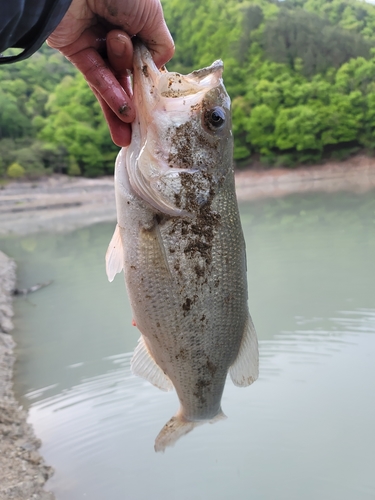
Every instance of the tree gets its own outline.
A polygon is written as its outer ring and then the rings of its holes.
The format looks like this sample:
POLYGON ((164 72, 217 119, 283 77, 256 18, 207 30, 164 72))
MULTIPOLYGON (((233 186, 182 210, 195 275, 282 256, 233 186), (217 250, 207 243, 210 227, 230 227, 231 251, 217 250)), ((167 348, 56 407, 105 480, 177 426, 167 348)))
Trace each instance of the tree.
POLYGON ((14 179, 23 177, 25 174, 25 170, 20 164, 16 163, 12 163, 7 169, 7 176, 14 179))
POLYGON ((50 95, 45 107, 48 115, 44 120, 40 121, 38 136, 41 140, 66 150, 70 158, 69 165, 75 162, 83 174, 90 177, 94 177, 113 172, 115 157, 119 149, 112 142, 100 108, 94 96, 81 75, 77 74, 75 77, 67 76, 57 85, 54 93, 50 95))
POLYGON ((288 64, 290 68, 295 69, 295 62, 297 58, 303 61, 303 75, 310 76, 319 73, 323 73, 330 67, 338 68, 352 58, 361 57, 368 58, 370 54, 370 49, 373 45, 360 34, 351 32, 340 27, 332 25, 329 21, 314 14, 301 9, 291 11, 286 8, 282 8, 277 19, 266 23, 263 40, 265 52, 273 61, 288 64))

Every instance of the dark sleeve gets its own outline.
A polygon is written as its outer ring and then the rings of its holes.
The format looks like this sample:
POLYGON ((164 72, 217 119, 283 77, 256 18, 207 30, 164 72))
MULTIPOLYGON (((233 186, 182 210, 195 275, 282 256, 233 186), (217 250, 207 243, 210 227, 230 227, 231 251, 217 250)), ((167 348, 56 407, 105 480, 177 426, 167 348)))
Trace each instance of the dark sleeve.
POLYGON ((43 43, 56 27, 62 19, 69 7, 72 0, 0 0, 0 53, 9 48, 18 48, 25 49, 21 53, 15 56, 4 57, 0 55, 0 64, 18 61, 28 57, 38 50, 43 43))

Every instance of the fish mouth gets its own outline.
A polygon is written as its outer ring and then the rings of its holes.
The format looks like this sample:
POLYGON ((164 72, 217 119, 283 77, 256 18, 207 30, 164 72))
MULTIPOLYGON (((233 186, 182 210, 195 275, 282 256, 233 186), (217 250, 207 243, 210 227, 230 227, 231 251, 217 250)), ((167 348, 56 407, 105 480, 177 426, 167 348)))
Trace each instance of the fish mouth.
POLYGON ((156 99, 150 99, 155 91, 157 90, 160 74, 159 70, 156 66, 148 49, 137 38, 134 42, 133 75, 134 98, 138 107, 142 104, 143 99, 145 96, 147 101, 156 99))
POLYGON ((223 63, 220 59, 216 61, 208 67, 194 71, 187 75, 183 75, 176 72, 169 72, 164 66, 160 71, 157 67, 154 62, 151 54, 144 44, 137 40, 134 41, 134 58, 133 62, 134 70, 133 74, 134 88, 134 98, 139 117, 146 117, 150 115, 156 104, 162 100, 164 101, 164 108, 167 112, 172 108, 178 108, 180 103, 175 101, 188 100, 190 105, 193 106, 201 101, 205 93, 211 88, 218 86, 222 81, 223 63), (170 100, 175 102, 166 103, 170 100))
MULTIPOLYGON (((184 208, 176 201, 184 190, 182 174, 196 174, 206 169, 208 164, 214 162, 209 145, 218 144, 219 139, 204 129, 205 108, 213 99, 226 109, 229 115, 230 100, 222 83, 223 61, 216 61, 210 66, 186 75, 157 68, 149 51, 138 39, 134 44, 133 75, 134 98, 136 118, 132 125, 132 141, 126 152, 126 162, 130 185, 137 195, 158 211, 173 216, 193 216, 190 212, 184 208)), ((208 193, 207 179, 202 179, 202 190, 208 193)))

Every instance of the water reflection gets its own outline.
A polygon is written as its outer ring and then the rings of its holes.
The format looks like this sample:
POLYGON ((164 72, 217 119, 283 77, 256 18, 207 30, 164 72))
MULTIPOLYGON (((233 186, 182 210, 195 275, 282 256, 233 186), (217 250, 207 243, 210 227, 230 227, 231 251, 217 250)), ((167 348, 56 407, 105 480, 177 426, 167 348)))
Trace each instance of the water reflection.
MULTIPOLYGON (((229 498, 236 486, 236 498, 288 498, 359 498, 363 498, 363 480, 357 473, 365 474, 364 465, 374 462, 371 431, 374 414, 373 400, 368 397, 368 389, 358 390, 356 379, 371 380, 374 371, 372 360, 366 354, 366 347, 374 348, 375 310, 342 312, 330 320, 331 330, 321 330, 319 320, 298 319, 307 329, 280 333, 273 341, 261 341, 261 376, 259 384, 246 393, 228 382, 222 404, 231 418, 226 422, 198 429, 159 461, 152 452, 152 441, 163 422, 175 411, 177 403, 175 395, 162 393, 130 373, 131 354, 120 354, 104 359, 109 364, 106 373, 83 380, 79 384, 52 397, 33 392, 25 396, 32 400, 38 398, 39 402, 30 406, 30 418, 45 442, 43 450, 47 458, 53 459, 58 472, 50 483, 60 499, 87 497, 98 500, 110 491, 113 498, 157 499, 194 498, 197 490, 196 483, 187 480, 191 475, 198 476, 202 498, 229 498), (157 490, 149 490, 140 480, 146 472, 153 481, 159 474, 157 490), (223 474, 223 482, 209 476, 223 474), (175 484, 169 484, 168 477, 173 472, 175 484), (341 453, 349 460, 350 465, 344 463, 341 453), (268 484, 268 476, 273 478, 274 484, 268 484), (181 495, 179 484, 180 480, 184 490, 181 495), (290 485, 292 471, 296 475, 290 485), (356 428, 360 421, 365 428, 356 428), (360 467, 353 473, 352 466, 360 467), (349 476, 342 475, 346 468, 349 476), (222 485, 219 489, 213 481, 222 485)), ((369 497, 375 492, 371 473, 366 478, 369 497)))
POLYGON ((177 499, 241 499, 367 500, 375 498, 375 439, 373 428, 375 417, 374 383, 375 377, 375 203, 373 195, 292 196, 285 199, 261 201, 241 206, 247 248, 250 307, 260 338, 261 371, 259 381, 247 389, 236 388, 228 380, 223 397, 223 408, 228 417, 226 421, 200 427, 161 456, 153 452, 153 441, 160 429, 178 408, 175 393, 163 393, 130 373, 130 356, 139 335, 131 325, 131 316, 121 277, 109 286, 104 273, 103 257, 114 226, 103 224, 65 235, 41 235, 34 239, 9 239, 1 241, 3 249, 18 258, 22 286, 54 278, 54 284, 25 300, 17 299, 17 340, 20 352, 17 368, 17 390, 23 403, 30 408, 30 418, 43 442, 43 454, 57 472, 49 484, 59 500, 92 499, 172 500, 177 499))

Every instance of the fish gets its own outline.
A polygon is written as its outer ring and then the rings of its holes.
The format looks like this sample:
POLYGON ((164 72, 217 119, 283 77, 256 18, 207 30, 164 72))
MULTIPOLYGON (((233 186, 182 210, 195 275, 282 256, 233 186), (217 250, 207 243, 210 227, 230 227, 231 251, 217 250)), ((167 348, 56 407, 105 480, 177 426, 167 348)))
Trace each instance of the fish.
POLYGON ((155 451, 161 451, 204 422, 214 422, 226 418, 221 408, 221 400, 228 372, 234 384, 241 387, 250 385, 257 379, 259 370, 257 335, 248 308, 245 244, 235 191, 230 99, 222 81, 223 63, 219 60, 209 66, 186 75, 157 68, 150 53, 143 44, 137 43, 134 49, 133 95, 137 116, 132 126, 131 145, 120 150, 115 165, 115 193, 117 212, 117 225, 106 254, 106 270, 110 281, 123 270, 133 315, 133 322, 142 334, 133 355, 131 365, 133 373, 144 378, 161 390, 176 390, 181 407, 161 430, 155 441, 155 451))

